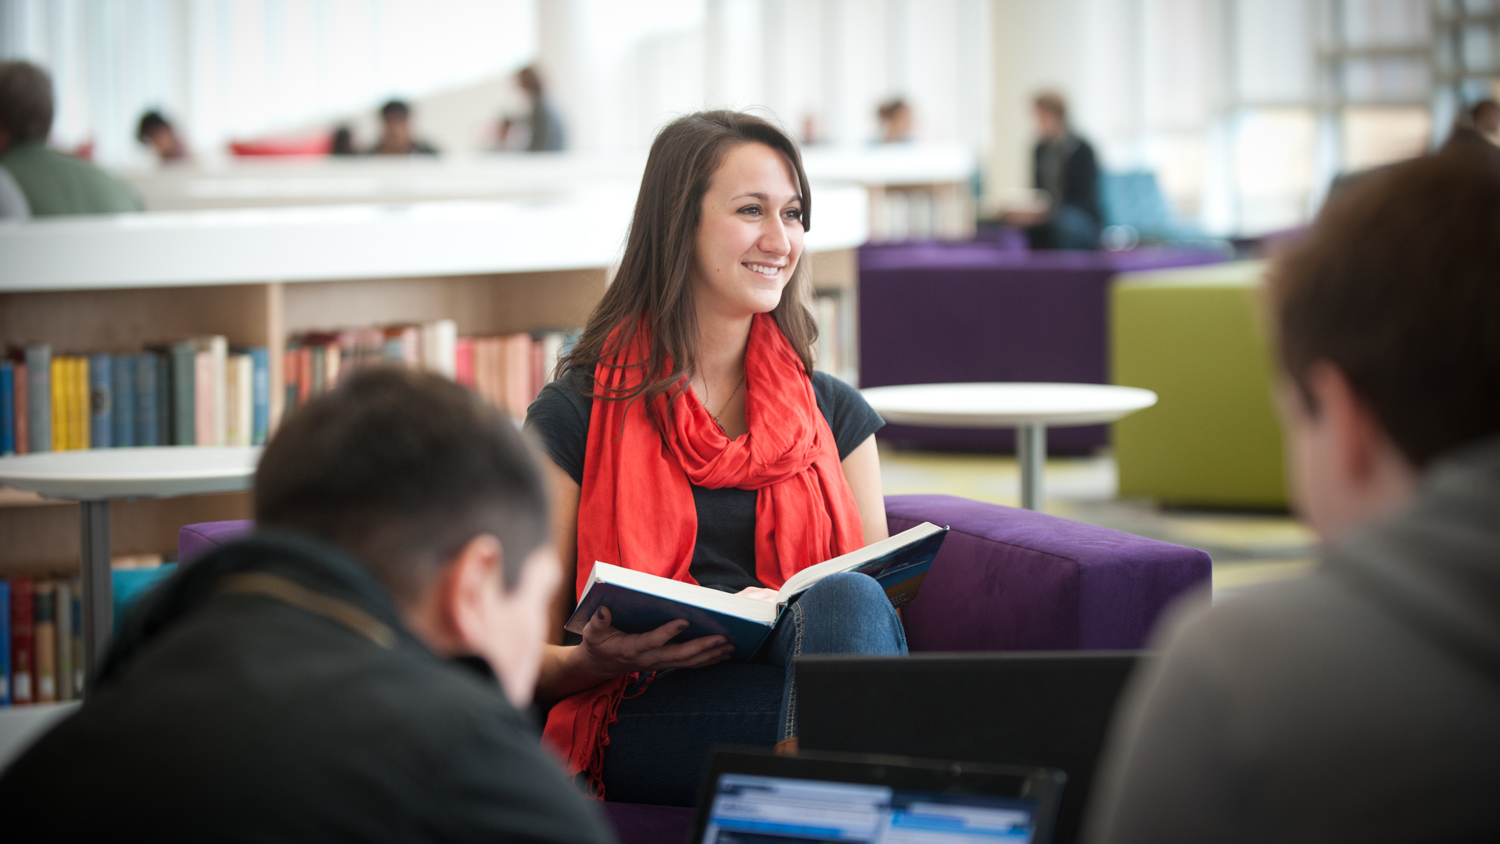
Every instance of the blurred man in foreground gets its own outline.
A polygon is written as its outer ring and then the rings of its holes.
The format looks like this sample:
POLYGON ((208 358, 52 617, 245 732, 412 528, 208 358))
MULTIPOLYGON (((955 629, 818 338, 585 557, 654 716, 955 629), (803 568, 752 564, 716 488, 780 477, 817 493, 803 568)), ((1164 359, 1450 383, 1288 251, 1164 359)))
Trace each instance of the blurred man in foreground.
POLYGON ((378 367, 361 372, 290 417, 263 453, 255 478, 256 535, 187 565, 127 618, 80 710, 46 735, 0 776, 0 809, 15 840, 466 841, 605 842, 610 839, 593 806, 579 795, 541 748, 536 726, 518 710, 529 705, 540 661, 549 605, 560 583, 540 469, 510 421, 460 386, 434 375, 378 367))
POLYGON ((1092 840, 1103 842, 1398 841, 1500 841, 1500 566, 1500 180, 1500 150, 1462 145, 1364 178, 1330 201, 1311 234, 1271 268, 1267 293, 1283 376, 1280 388, 1291 478, 1302 512, 1325 543, 1320 567, 1307 578, 1262 588, 1174 620, 1155 668, 1135 681, 1117 720, 1091 821, 1092 840))
POLYGON ((53 89, 50 77, 43 69, 25 62, 0 62, 0 163, 24 197, 29 215, 35 217, 60 215, 132 212, 142 210, 141 202, 130 188, 89 163, 50 150, 45 146, 54 117, 53 89))
POLYGON ((380 110, 381 134, 370 154, 379 155, 436 155, 437 151, 432 145, 415 137, 412 126, 411 107, 402 100, 391 100, 384 104, 380 110))

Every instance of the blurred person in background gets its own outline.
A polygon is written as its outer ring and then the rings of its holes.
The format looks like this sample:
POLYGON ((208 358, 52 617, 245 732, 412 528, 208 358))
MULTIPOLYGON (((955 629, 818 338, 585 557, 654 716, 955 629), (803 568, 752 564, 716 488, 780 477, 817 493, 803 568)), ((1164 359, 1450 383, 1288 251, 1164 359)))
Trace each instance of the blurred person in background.
POLYGON ((1475 129, 1492 141, 1500 135, 1500 103, 1493 99, 1485 99, 1476 104, 1471 111, 1471 116, 1475 129))
POLYGON ((352 156, 359 155, 354 143, 352 130, 346 124, 336 127, 331 139, 329 154, 333 156, 352 156))
POLYGON ((188 160, 187 149, 172 125, 159 111, 151 110, 143 114, 139 121, 137 131, 137 139, 141 144, 150 147, 162 165, 188 160))
POLYGON ((1500 104, 1493 99, 1485 99, 1476 103, 1468 110, 1460 113, 1454 122, 1453 129, 1443 146, 1470 144, 1493 145, 1500 143, 1500 104))
POLYGON ((1132 683, 1117 716, 1090 819, 1091 840, 1109 844, 1266 841, 1500 841, 1500 594, 1500 200, 1500 149, 1463 143, 1431 156, 1368 174, 1328 202, 1309 236, 1289 249, 1268 274, 1268 310, 1281 370, 1279 394, 1288 448, 1288 476, 1303 516, 1323 541, 1320 566, 1309 576, 1175 612, 1156 642, 1161 656, 1132 683))
POLYGON ((400 100, 390 100, 380 108, 381 134, 375 146, 370 150, 372 155, 436 155, 437 151, 432 145, 415 137, 412 127, 411 107, 405 102, 400 100))
POLYGON ((530 135, 526 148, 528 152, 551 151, 562 151, 567 147, 564 124, 557 110, 547 95, 540 75, 535 66, 528 66, 521 69, 516 76, 517 83, 529 100, 531 108, 529 121, 530 135))
POLYGON ((140 199, 131 189, 99 168, 88 163, 50 150, 46 146, 54 115, 53 87, 50 76, 41 68, 26 62, 0 62, 0 163, 24 198, 30 215, 37 217, 63 215, 135 212, 143 209, 140 199))
POLYGON ((880 105, 877 112, 881 144, 907 143, 913 140, 914 121, 911 106, 903 99, 898 97, 889 100, 880 105))
POLYGON ((1088 142, 1074 132, 1068 121, 1066 100, 1057 92, 1044 92, 1033 98, 1033 110, 1039 137, 1033 153, 1033 187, 1047 195, 1051 202, 1049 210, 1016 212, 1006 215, 1004 222, 1025 229, 1031 246, 1040 249, 1097 249, 1102 228, 1102 215, 1099 193, 1100 174, 1094 150, 1088 142))

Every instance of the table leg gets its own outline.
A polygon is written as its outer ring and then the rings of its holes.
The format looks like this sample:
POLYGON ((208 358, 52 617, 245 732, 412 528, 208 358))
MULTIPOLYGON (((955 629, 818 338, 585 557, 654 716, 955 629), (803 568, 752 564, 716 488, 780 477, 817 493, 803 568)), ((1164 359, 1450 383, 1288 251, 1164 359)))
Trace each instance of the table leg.
POLYGON ((1043 509, 1043 476, 1047 454, 1045 426, 1040 424, 1022 426, 1018 429, 1017 450, 1021 474, 1021 506, 1026 509, 1039 510, 1043 509))
POLYGON ((91 685, 98 665, 102 660, 112 632, 111 528, 110 515, 110 501, 80 501, 82 564, 82 597, 83 673, 86 688, 91 685))

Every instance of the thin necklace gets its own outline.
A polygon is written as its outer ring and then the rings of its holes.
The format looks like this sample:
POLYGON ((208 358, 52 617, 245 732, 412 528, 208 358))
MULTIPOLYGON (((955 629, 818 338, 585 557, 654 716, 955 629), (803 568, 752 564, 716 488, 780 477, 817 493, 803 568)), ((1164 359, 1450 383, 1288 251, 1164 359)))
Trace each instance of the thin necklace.
MULTIPOLYGON (((710 412, 715 424, 719 427, 721 431, 727 435, 727 431, 720 420, 720 418, 734 398, 745 381, 745 375, 743 370, 741 376, 735 387, 726 400, 718 413, 710 412)), ((707 397, 708 387, 707 382, 705 377, 704 381, 705 387, 705 397, 707 397)), ((707 409, 707 403, 704 408, 707 409)))

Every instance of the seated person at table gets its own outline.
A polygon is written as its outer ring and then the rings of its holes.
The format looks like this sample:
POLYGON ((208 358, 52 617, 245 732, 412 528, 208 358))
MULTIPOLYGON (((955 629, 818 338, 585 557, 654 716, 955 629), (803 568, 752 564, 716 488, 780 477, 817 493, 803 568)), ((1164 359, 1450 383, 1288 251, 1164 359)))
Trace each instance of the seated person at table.
POLYGON ((411 107, 402 100, 390 100, 380 108, 381 133, 377 142, 370 152, 374 155, 437 155, 437 150, 430 144, 415 137, 412 125, 411 107))
MULTIPOLYGON (((661 131, 650 151, 622 265, 555 381, 532 404, 526 421, 553 457, 554 527, 570 588, 559 609, 569 613, 597 560, 726 591, 769 597, 795 572, 888 536, 873 432, 883 424, 854 389, 813 369, 814 320, 805 305, 810 290, 802 243, 810 222, 811 194, 796 146, 782 131, 751 115, 718 110, 681 117, 661 131)), ((538 700, 553 703, 545 734, 598 793, 622 802, 691 804, 710 745, 773 745, 796 736, 796 696, 791 673, 792 658, 803 653, 905 654, 901 620, 873 578, 850 572, 819 581, 783 616, 760 663, 725 663, 731 648, 718 636, 671 644, 680 622, 632 636, 612 628, 607 609, 592 617, 578 644, 550 647, 539 679, 538 700)))
POLYGON ((1033 152, 1033 186, 1050 197, 1050 208, 1045 211, 1019 211, 1007 215, 1006 223, 1025 228, 1031 247, 1039 249, 1098 249, 1103 217, 1100 196, 1100 174, 1096 156, 1091 144, 1075 132, 1068 119, 1066 101, 1057 92, 1043 92, 1033 99, 1033 111, 1039 137, 1033 152))
POLYGON ((156 590, 126 620, 80 710, 43 737, 0 777, 6 832, 17 840, 471 841, 606 842, 611 839, 590 802, 576 791, 539 744, 536 727, 520 710, 530 703, 550 601, 560 583, 540 468, 511 421, 445 378, 381 367, 364 370, 290 416, 262 455, 254 483, 258 534, 189 564, 156 590))
POLYGON ((188 153, 186 147, 176 129, 159 111, 151 110, 142 115, 138 123, 137 132, 137 141, 150 148, 162 164, 182 163, 188 160, 188 153))
POLYGON ((0 62, 0 165, 9 175, 24 197, 26 213, 16 211, 12 202, 6 202, 9 215, 34 217, 131 212, 142 210, 141 201, 129 187, 92 164, 48 149, 46 145, 54 117, 53 83, 44 69, 25 62, 0 62))
POLYGON ((1091 821, 1096 842, 1398 841, 1500 841, 1500 429, 1500 149, 1462 146, 1368 175, 1329 202, 1312 231, 1269 273, 1268 302, 1283 374, 1281 392, 1292 481, 1305 517, 1326 543, 1320 567, 1303 579, 1270 586, 1189 613, 1169 629, 1160 658, 1124 702, 1091 821))

